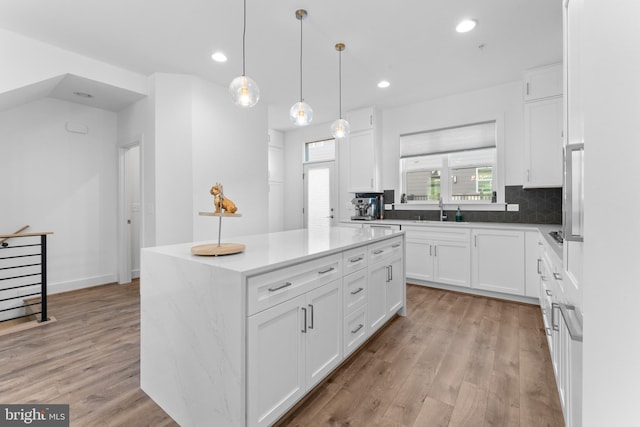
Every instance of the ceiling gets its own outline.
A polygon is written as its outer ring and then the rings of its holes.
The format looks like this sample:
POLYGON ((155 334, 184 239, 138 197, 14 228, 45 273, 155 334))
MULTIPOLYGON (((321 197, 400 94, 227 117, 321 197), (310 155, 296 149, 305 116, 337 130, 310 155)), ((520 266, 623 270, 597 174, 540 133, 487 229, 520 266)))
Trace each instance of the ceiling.
MULTIPOLYGON (((526 68, 562 61, 562 2, 555 0, 288 0, 269 1, 247 0, 246 73, 259 84, 262 102, 268 104, 270 127, 283 130, 294 128, 288 118, 288 108, 300 98, 299 54, 300 50, 300 22, 294 17, 296 9, 305 8, 309 15, 303 23, 304 100, 314 109, 314 123, 330 122, 338 117, 338 53, 333 45, 344 41, 346 48, 342 55, 343 111, 372 105, 387 108, 518 80, 526 68), (458 21, 466 17, 477 19, 479 24, 471 33, 459 34, 454 29, 458 21), (392 82, 388 89, 378 89, 375 84, 382 78, 392 82)), ((157 72, 192 74, 225 86, 242 71, 242 0, 121 0, 99 1, 77 0, 2 0, 0 27, 100 60, 147 75, 157 72), (213 62, 209 56, 220 49, 230 58, 223 64, 213 62)))

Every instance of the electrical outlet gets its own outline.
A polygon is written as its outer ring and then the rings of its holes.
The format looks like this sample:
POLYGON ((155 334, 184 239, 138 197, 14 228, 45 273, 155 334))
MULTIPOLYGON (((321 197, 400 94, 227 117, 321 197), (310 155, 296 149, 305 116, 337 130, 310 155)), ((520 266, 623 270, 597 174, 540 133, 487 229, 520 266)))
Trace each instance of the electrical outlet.
POLYGON ((519 204, 507 204, 507 211, 516 212, 520 211, 519 210, 519 204))

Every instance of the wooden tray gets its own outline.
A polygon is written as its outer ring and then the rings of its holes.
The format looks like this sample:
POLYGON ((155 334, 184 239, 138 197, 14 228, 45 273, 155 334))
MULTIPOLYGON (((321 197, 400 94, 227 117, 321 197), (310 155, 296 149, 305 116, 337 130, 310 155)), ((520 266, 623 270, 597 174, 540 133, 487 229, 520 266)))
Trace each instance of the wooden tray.
POLYGON ((221 243, 220 245, 213 243, 215 244, 206 244, 193 246, 191 249, 192 254, 196 255, 205 256, 213 256, 228 255, 243 252, 245 248, 245 244, 231 243, 221 243))

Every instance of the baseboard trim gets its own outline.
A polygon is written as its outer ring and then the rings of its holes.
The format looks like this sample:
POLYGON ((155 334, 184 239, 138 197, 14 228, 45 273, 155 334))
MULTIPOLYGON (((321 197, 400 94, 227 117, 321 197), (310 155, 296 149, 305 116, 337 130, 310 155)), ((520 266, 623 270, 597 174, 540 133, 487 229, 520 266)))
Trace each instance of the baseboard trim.
POLYGON ((109 275, 94 276, 70 281, 50 282, 47 287, 47 292, 49 295, 96 286, 117 282, 116 274, 107 274, 109 275))
POLYGON ((535 305, 540 305, 539 299, 530 297, 521 296, 489 291, 479 289, 463 287, 432 282, 427 282, 422 280, 407 278, 406 280, 407 284, 411 284, 420 286, 436 288, 446 290, 475 295, 523 303, 535 305))

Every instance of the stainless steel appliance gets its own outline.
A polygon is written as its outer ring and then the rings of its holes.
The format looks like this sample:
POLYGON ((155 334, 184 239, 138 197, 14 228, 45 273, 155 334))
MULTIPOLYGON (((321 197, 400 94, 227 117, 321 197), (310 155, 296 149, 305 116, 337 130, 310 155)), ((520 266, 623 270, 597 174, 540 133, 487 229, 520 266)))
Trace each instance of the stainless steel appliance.
POLYGON ((350 218, 353 220, 376 220, 384 218, 383 211, 384 213, 384 198, 382 194, 376 193, 355 193, 356 197, 352 199, 352 204, 354 205, 355 215, 350 218))

